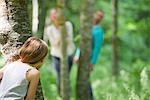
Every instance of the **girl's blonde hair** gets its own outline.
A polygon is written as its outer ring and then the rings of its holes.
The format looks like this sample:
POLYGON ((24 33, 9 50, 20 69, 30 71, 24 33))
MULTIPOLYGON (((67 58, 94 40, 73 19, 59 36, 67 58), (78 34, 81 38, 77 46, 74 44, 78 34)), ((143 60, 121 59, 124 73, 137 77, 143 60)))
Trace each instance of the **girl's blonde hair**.
POLYGON ((35 64, 44 59, 46 56, 48 52, 48 47, 46 43, 42 40, 35 37, 30 37, 22 46, 19 51, 19 55, 21 59, 22 62, 31 64, 35 64))

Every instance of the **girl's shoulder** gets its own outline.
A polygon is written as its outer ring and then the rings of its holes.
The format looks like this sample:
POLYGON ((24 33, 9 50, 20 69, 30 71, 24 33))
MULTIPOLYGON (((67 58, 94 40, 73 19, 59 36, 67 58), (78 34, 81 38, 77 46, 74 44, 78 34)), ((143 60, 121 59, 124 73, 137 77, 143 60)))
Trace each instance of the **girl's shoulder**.
POLYGON ((32 76, 36 75, 39 75, 40 74, 39 70, 35 69, 37 68, 33 68, 29 71, 30 75, 34 75, 32 76))
POLYGON ((38 71, 36 68, 34 68, 30 70, 27 72, 27 80, 30 81, 34 79, 39 79, 40 75, 39 69, 38 71))

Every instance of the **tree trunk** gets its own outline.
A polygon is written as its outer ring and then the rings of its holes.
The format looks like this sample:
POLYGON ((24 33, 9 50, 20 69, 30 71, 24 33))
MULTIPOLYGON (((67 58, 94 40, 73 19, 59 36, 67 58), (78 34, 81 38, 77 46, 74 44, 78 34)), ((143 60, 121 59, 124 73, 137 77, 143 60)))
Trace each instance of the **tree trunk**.
POLYGON ((47 3, 46 5, 47 1, 48 0, 38 0, 39 7, 38 14, 39 14, 38 17, 39 21, 38 26, 38 30, 36 34, 34 35, 36 36, 42 39, 43 39, 44 28, 45 26, 45 22, 47 11, 47 3))
POLYGON ((90 77, 89 68, 91 52, 91 33, 92 25, 92 21, 93 7, 92 9, 94 2, 94 0, 82 0, 81 7, 81 18, 80 23, 81 21, 80 26, 81 30, 80 34, 81 33, 80 50, 81 51, 80 55, 78 71, 77 78, 77 89, 76 93, 77 97, 77 100, 90 100, 89 89, 90 78, 88 77, 90 77))
MULTIPOLYGON (((38 0, 39 7, 38 10, 38 21, 39 21, 38 25, 38 29, 36 34, 34 35, 37 37, 43 39, 44 28, 45 26, 46 12, 47 12, 46 3, 47 0, 38 0)), ((42 90, 41 81, 39 81, 39 82, 36 95, 35 100, 44 100, 44 98, 42 90)))
POLYGON ((27 38, 31 36, 31 32, 29 22, 27 11, 27 5, 26 0, 21 0, 23 1, 17 0, 1 0, 0 3, 0 11, 1 9, 0 18, 0 24, 1 22, 0 29, 0 36, 2 40, 1 41, 1 45, 2 51, 1 51, 3 55, 7 62, 11 61, 12 60, 12 56, 16 55, 17 52, 19 47, 20 47, 27 38), (4 38, 4 42, 2 44, 2 42, 4 38))
POLYGON ((34 0, 33 3, 33 23, 31 24, 33 24, 32 28, 33 36, 43 39, 43 35, 45 26, 45 23, 47 11, 48 7, 47 9, 47 3, 46 5, 47 1, 48 0, 42 0, 44 1, 40 0, 34 0))
POLYGON ((33 37, 36 33, 37 35, 38 27, 38 9, 39 7, 38 0, 33 0, 32 3, 32 31, 33 37))
POLYGON ((66 42, 67 33, 65 24, 64 9, 65 5, 64 0, 57 0, 57 3, 58 17, 59 15, 58 20, 59 26, 61 30, 61 49, 62 53, 61 62, 61 70, 60 74, 61 72, 60 89, 61 95, 63 100, 70 100, 70 85, 69 78, 68 67, 68 63, 66 62, 68 62, 67 58, 68 60, 67 55, 67 40, 66 42))
POLYGON ((119 71, 118 64, 119 57, 118 59, 118 43, 116 42, 118 42, 117 38, 118 40, 117 36, 118 26, 118 19, 117 21, 118 17, 118 0, 112 0, 112 74, 114 75, 118 75, 119 71))
MULTIPOLYGON (((16 57, 17 53, 18 53, 18 49, 26 40, 28 38, 31 36, 31 28, 29 23, 29 19, 27 11, 27 4, 26 0, 0 0, 0 48, 3 55, 6 61, 6 63, 10 63, 11 61, 15 60, 14 57, 16 57)), ((36 97, 40 97, 37 95, 43 96, 42 93, 43 92, 37 92, 37 93, 36 97)), ((39 98, 35 100, 45 100, 39 98)), ((37 90, 41 90, 41 88, 37 90)), ((18 59, 17 57, 16 59, 18 59)))

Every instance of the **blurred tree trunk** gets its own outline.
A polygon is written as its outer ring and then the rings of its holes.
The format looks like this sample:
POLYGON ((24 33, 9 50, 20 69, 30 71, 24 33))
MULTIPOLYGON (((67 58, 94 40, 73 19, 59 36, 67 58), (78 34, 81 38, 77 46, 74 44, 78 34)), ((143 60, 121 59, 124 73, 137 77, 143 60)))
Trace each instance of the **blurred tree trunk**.
MULTIPOLYGON (((27 4, 26 0, 0 0, 0 45, 1 51, 3 55, 6 60, 6 63, 9 63, 15 59, 13 58, 18 56, 16 56, 18 52, 17 52, 19 47, 31 36, 31 27, 29 23, 29 20, 27 8, 27 4)), ((35 96, 39 98, 35 100, 43 100, 45 99, 40 99, 39 96, 43 96, 40 88, 35 96)), ((16 59, 18 59, 17 57, 16 59)))
POLYGON ((47 11, 47 0, 38 0, 39 7, 38 14, 38 19, 39 21, 38 26, 38 30, 36 34, 34 35, 36 36, 42 39, 43 39, 43 35, 45 24, 46 17, 47 11))
POLYGON ((118 19, 117 21, 118 17, 118 0, 112 0, 112 74, 114 75, 118 75, 119 71, 118 60, 119 60, 118 55, 118 43, 116 42, 118 42, 117 38, 118 40, 117 36, 118 26, 118 19))
POLYGON ((27 4, 28 10, 27 8, 28 12, 29 19, 29 23, 31 26, 31 30, 32 28, 32 17, 33 13, 32 15, 33 6, 34 5, 32 5, 34 0, 33 1, 31 0, 27 0, 28 3, 27 4))
POLYGON ((61 73, 60 71, 61 75, 61 81, 60 79, 61 83, 60 81, 61 88, 60 86, 61 90, 60 88, 61 95, 63 100, 70 100, 70 85, 69 78, 68 67, 68 63, 66 62, 68 62, 67 58, 68 60, 67 55, 67 43, 66 39, 67 37, 67 33, 65 24, 65 20, 64 11, 65 5, 64 0, 57 0, 57 3, 58 17, 59 15, 58 19, 58 23, 61 30, 61 50, 62 54, 61 61, 61 73))
MULTIPOLYGON (((47 0, 38 0, 38 5, 39 3, 38 7, 39 5, 38 12, 38 29, 36 34, 34 35, 37 37, 43 39, 43 35, 45 24, 46 15, 47 9, 46 5, 47 1, 46 3, 47 0)), ((42 89, 41 81, 39 81, 39 82, 36 94, 35 100, 44 100, 44 97, 42 89)))
POLYGON ((80 20, 81 18, 80 23, 81 21, 80 26, 81 30, 80 34, 81 33, 80 50, 81 51, 80 55, 78 71, 77 78, 77 89, 76 93, 77 97, 77 100, 90 100, 89 89, 90 75, 89 68, 91 53, 91 33, 92 25, 92 21, 93 7, 92 9, 94 2, 94 0, 82 0, 81 7, 81 13, 80 20))

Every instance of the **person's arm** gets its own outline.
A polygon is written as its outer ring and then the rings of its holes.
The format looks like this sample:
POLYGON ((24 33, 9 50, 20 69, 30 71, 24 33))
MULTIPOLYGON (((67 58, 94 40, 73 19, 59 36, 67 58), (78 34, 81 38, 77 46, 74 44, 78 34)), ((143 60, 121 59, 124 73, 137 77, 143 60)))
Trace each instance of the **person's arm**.
POLYGON ((66 23, 67 35, 67 41, 69 42, 73 42, 73 27, 71 22, 67 21, 66 23))
POLYGON ((35 100, 36 89, 37 89, 38 84, 40 75, 38 70, 36 69, 31 69, 31 70, 27 72, 27 80, 29 81, 29 85, 27 95, 25 99, 26 100, 35 100))
POLYGON ((80 49, 78 48, 77 48, 73 59, 74 63, 77 63, 79 60, 80 53, 80 49))
POLYGON ((91 64, 94 65, 96 64, 98 57, 99 54, 102 47, 103 41, 103 31, 101 30, 95 32, 101 32, 98 34, 94 34, 92 38, 93 38, 92 41, 92 51, 91 64))
POLYGON ((48 26, 44 29, 43 39, 47 44, 49 40, 48 35, 48 26))
POLYGON ((59 46, 60 44, 61 39, 60 41, 61 36, 57 36, 57 37, 53 35, 57 33, 55 32, 59 32, 57 31, 54 32, 53 27, 51 26, 49 26, 47 30, 47 35, 49 42, 50 40, 51 45, 53 45, 57 46, 55 45, 59 46))

